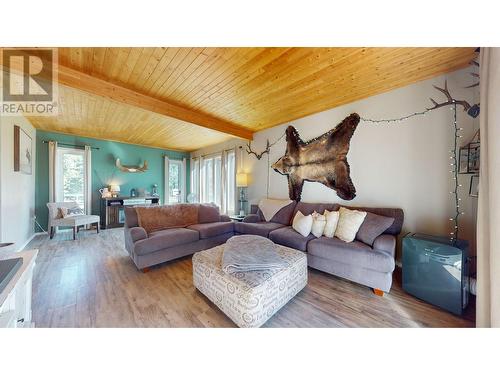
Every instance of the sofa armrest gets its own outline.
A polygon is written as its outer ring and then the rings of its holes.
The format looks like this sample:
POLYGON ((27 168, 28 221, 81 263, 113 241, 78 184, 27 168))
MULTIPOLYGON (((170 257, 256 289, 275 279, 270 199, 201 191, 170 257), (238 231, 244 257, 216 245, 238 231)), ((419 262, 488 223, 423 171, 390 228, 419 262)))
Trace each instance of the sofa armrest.
POLYGON ((376 238, 373 244, 373 248, 377 250, 385 252, 389 254, 393 257, 395 257, 396 245, 396 237, 392 235, 386 234, 382 234, 376 238))
POLYGON ((218 221, 223 222, 230 222, 231 220, 229 216, 227 215, 220 215, 220 220, 218 221))
POLYGON ((128 228, 130 236, 133 242, 137 242, 137 241, 145 239, 148 237, 146 232, 144 228, 140 227, 131 227, 133 228, 128 228))
POLYGON ((250 214, 244 217, 243 222, 248 223, 255 223, 260 221, 260 217, 256 214, 250 214))

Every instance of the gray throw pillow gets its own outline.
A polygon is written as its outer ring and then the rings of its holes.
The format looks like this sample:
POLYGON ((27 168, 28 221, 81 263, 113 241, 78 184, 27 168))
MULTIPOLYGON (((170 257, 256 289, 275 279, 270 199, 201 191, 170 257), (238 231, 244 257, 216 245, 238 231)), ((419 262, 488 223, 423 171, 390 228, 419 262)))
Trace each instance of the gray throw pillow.
POLYGON ((368 212, 363 222, 356 235, 356 239, 370 246, 372 246, 375 239, 386 231, 393 223, 395 219, 391 217, 382 216, 368 212))

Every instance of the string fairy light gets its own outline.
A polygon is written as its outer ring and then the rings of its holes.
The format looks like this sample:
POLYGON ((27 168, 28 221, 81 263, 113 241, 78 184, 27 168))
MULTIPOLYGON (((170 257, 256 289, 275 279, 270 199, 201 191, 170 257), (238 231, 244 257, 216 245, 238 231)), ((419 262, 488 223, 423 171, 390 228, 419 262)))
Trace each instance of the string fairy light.
MULTIPOLYGON (((463 137, 459 132, 464 129, 457 126, 457 102, 455 99, 451 99, 452 106, 450 109, 453 113, 453 122, 454 134, 453 149, 451 149, 449 158, 450 160, 450 169, 449 171, 452 176, 454 187, 453 191, 449 191, 453 196, 455 214, 449 219, 452 225, 452 230, 450 233, 450 242, 455 246, 458 239, 459 233, 459 221, 460 215, 466 214, 461 209, 460 203, 462 199, 458 196, 461 185, 458 180, 459 169, 458 162, 458 140, 463 137)), ((386 123, 386 124, 397 123, 418 116, 424 116, 431 111, 439 107, 434 107, 432 108, 428 108, 422 111, 412 113, 408 115, 397 118, 387 119, 372 119, 360 117, 361 121, 367 122, 375 124, 386 123)))

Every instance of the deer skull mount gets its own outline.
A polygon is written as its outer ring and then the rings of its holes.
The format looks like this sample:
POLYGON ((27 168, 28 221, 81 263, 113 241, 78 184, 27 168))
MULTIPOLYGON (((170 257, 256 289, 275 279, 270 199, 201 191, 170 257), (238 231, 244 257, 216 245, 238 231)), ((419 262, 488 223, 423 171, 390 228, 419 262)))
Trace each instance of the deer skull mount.
POLYGON ((148 170, 148 165, 146 160, 142 165, 134 166, 126 165, 122 165, 119 158, 117 158, 116 161, 116 167, 123 172, 134 173, 140 172, 144 172, 148 170))
POLYGON ((478 104, 470 105, 467 101, 463 100, 457 100, 452 97, 448 89, 447 85, 447 81, 445 79, 445 84, 443 88, 433 85, 434 88, 443 93, 447 97, 447 101, 440 103, 436 102, 434 99, 430 98, 431 102, 435 105, 432 107, 426 109, 432 110, 449 105, 454 105, 454 104, 463 106, 464 109, 470 117, 476 118, 480 112, 480 106, 478 102, 478 104))
POLYGON ((247 143, 246 147, 246 151, 248 155, 253 155, 259 160, 261 159, 263 155, 270 152, 270 148, 271 146, 269 142, 269 140, 267 140, 265 150, 260 153, 258 153, 252 150, 250 142, 247 143))

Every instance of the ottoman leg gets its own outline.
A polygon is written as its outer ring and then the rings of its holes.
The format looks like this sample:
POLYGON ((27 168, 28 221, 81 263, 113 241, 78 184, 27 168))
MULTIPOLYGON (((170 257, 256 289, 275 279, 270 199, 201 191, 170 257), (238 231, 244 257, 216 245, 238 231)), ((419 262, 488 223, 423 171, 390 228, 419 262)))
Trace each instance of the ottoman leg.
POLYGON ((97 221, 96 228, 97 233, 101 232, 100 231, 100 223, 98 222, 97 221))
POLYGON ((384 292, 381 290, 374 288, 373 291, 375 295, 383 297, 384 296, 384 292))
POLYGON ((73 227, 73 240, 76 240, 76 227, 73 227))
POLYGON ((148 273, 150 270, 150 268, 148 267, 146 267, 140 270, 144 273, 148 273))

